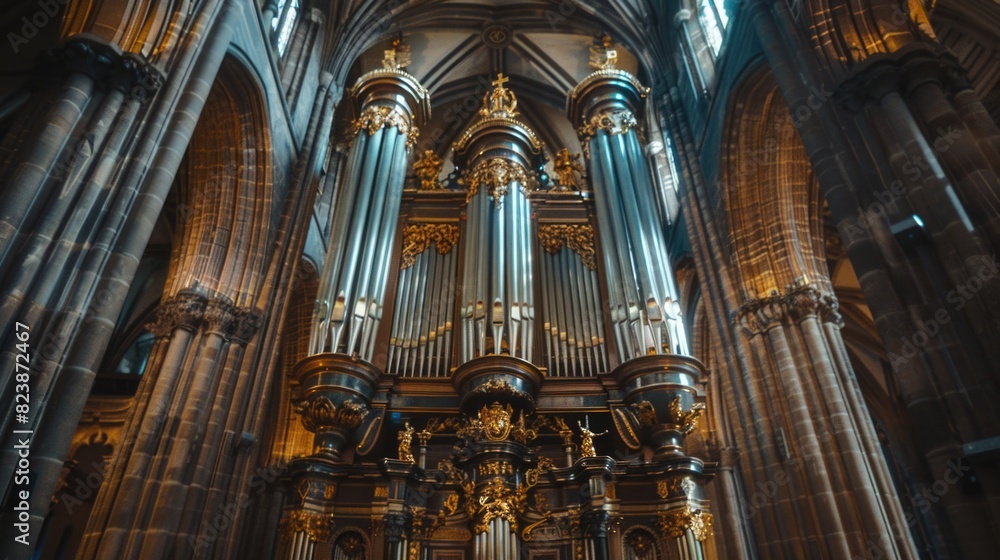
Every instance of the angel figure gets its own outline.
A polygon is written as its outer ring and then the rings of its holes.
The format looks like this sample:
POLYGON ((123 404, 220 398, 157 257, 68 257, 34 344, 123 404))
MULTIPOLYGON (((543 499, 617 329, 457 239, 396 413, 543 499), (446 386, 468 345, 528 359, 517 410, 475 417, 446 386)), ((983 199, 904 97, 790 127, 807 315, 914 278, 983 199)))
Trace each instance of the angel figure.
POLYGON ((571 155, 568 149, 562 148, 556 155, 554 165, 554 169, 556 176, 556 190, 561 191, 577 191, 581 190, 580 181, 577 176, 582 176, 584 168, 579 162, 580 154, 571 155))
POLYGON ((404 422, 404 429, 398 433, 398 439, 399 443, 398 450, 398 460, 413 463, 415 462, 411 448, 412 440, 415 430, 410 426, 409 422, 404 422))
POLYGON ((597 456, 593 441, 595 437, 599 437, 608 434, 607 430, 601 433, 594 433, 589 428, 589 416, 585 418, 586 422, 586 425, 581 424, 578 420, 578 426, 581 433, 581 442, 580 447, 581 457, 592 457, 597 456))

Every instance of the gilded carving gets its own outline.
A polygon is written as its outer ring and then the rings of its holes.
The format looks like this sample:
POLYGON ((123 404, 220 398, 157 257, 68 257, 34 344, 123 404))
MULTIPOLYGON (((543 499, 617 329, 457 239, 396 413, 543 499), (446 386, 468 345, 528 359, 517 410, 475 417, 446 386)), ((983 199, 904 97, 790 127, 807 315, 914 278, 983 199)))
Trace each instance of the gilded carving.
POLYGON ((369 105, 363 109, 360 116, 354 120, 348 132, 348 141, 352 140, 360 131, 366 131, 369 136, 384 127, 390 128, 395 127, 402 134, 407 136, 406 146, 411 149, 415 145, 419 132, 417 127, 411 123, 408 117, 393 107, 384 105, 369 105))
POLYGON ((583 165, 579 162, 580 154, 571 155, 568 149, 564 148, 557 153, 554 163, 555 179, 556 190, 561 191, 577 191, 581 190, 582 180, 584 169, 583 165))
POLYGON ((296 406, 296 411, 301 415, 303 424, 306 429, 314 433, 334 428, 341 428, 347 431, 352 431, 359 427, 368 413, 367 407, 363 404, 348 400, 344 402, 338 407, 328 397, 321 395, 314 395, 296 406))
POLYGON ((613 46, 611 38, 608 34, 604 34, 599 44, 590 46, 590 55, 589 66, 597 70, 611 70, 616 68, 618 56, 617 51, 613 46))
POLYGON ((666 499, 671 496, 677 496, 679 495, 688 496, 692 494, 696 487, 695 483, 689 477, 684 477, 677 479, 663 480, 657 481, 657 494, 662 499, 666 499))
POLYGON ((605 109, 598 112, 577 129, 577 133, 584 148, 584 154, 589 160, 589 141, 598 130, 605 130, 609 135, 624 134, 637 127, 638 123, 631 110, 619 107, 605 109))
POLYGON ((415 430, 410 426, 409 422, 405 422, 403 430, 399 431, 397 438, 399 443, 398 448, 398 457, 400 461, 414 463, 414 458, 411 447, 412 445, 412 440, 415 430))
POLYGON ((506 89, 503 85, 511 80, 501 74, 497 74, 497 79, 491 83, 495 88, 491 91, 484 95, 484 105, 479 114, 486 117, 501 117, 512 118, 517 116, 518 112, 516 111, 517 101, 516 97, 512 90, 506 89))
POLYGON ((691 531, 696 540, 704 541, 712 536, 712 529, 713 515, 702 510, 691 508, 688 504, 680 508, 658 512, 658 525, 663 536, 671 538, 682 538, 686 530, 691 531))
POLYGON ((478 466, 478 473, 481 478, 489 475, 513 475, 514 471, 513 466, 509 463, 501 461, 486 461, 478 466))
POLYGON ((493 519, 500 518, 508 521, 512 530, 517 531, 517 520, 516 516, 517 504, 517 494, 511 490, 502 478, 497 477, 490 480, 478 495, 476 511, 476 520, 473 530, 476 535, 489 531, 489 524, 493 519))
POLYGON ((495 402, 488 406, 484 406, 478 413, 478 418, 481 423, 484 433, 489 440, 498 441, 506 440, 511 430, 512 426, 511 417, 513 413, 512 407, 508 403, 505 407, 498 402, 495 402))
POLYGON ((401 255, 401 269, 406 269, 414 264, 417 256, 427 250, 433 241, 439 254, 446 254, 450 252, 457 242, 459 235, 459 229, 457 225, 449 224, 412 224, 405 227, 403 231, 403 247, 401 255))
POLYGON ((414 172, 420 181, 420 190, 441 190, 443 187, 438 179, 443 167, 443 161, 434 150, 425 150, 423 154, 416 160, 412 166, 414 172))
POLYGON ((295 533, 305 533, 310 540, 321 543, 329 542, 334 524, 334 518, 333 514, 318 513, 302 509, 298 509, 287 512, 282 518, 280 524, 280 532, 282 539, 291 540, 295 533))
POLYGON ((693 403, 689 411, 683 411, 681 403, 681 396, 676 396, 669 407, 671 423, 677 425, 683 434, 688 434, 693 431, 696 427, 698 419, 705 410, 705 403, 693 403))
POLYGON ((406 68, 411 62, 411 48, 400 39, 395 39, 392 43, 390 49, 384 50, 382 65, 384 69, 393 70, 401 70, 406 68))
POLYGON ((593 442, 594 438, 608 434, 607 430, 601 433, 594 433, 589 428, 589 419, 588 417, 586 427, 578 421, 578 426, 580 430, 581 436, 580 453, 581 457, 593 457, 597 455, 593 442))
POLYGON ((481 186, 485 188, 485 192, 494 199, 495 206, 499 209, 503 198, 509 191, 511 185, 516 183, 524 194, 536 187, 537 179, 521 165, 506 158, 496 157, 480 160, 471 171, 464 173, 459 180, 459 184, 467 188, 466 202, 468 203, 478 193, 481 186))
POLYGON ((565 245, 578 254, 585 266, 591 270, 596 270, 596 259, 595 240, 593 227, 588 224, 547 224, 538 226, 538 238, 543 249, 552 254, 559 252, 565 245))

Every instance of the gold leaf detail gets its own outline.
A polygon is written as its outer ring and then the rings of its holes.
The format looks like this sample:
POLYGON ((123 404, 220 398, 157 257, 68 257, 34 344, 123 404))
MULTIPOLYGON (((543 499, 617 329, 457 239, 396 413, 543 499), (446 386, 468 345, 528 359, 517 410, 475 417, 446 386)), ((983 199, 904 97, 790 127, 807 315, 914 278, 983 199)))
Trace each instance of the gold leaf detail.
POLYGON ((459 227, 451 224, 412 224, 404 227, 403 234, 401 261, 401 269, 406 269, 414 264, 417 256, 421 254, 429 248, 431 243, 435 243, 439 254, 446 254, 450 252, 457 242, 459 235, 459 227))
POLYGON ((594 231, 592 226, 579 224, 568 225, 556 224, 539 225, 538 235, 541 246, 548 252, 554 254, 560 251, 564 245, 568 247, 580 256, 583 263, 588 269, 596 270, 596 256, 594 231))

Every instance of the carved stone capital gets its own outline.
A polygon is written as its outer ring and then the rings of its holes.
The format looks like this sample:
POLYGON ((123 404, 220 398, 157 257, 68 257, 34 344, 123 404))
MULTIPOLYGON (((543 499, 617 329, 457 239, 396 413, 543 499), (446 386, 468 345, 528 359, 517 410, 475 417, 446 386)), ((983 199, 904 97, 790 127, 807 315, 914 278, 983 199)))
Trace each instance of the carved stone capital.
POLYGON ((142 57, 133 53, 123 53, 114 45, 106 44, 87 38, 75 37, 62 44, 43 53, 40 57, 39 67, 44 70, 46 78, 73 73, 81 73, 90 77, 98 86, 109 86, 126 93, 131 98, 144 102, 150 98, 162 85, 164 81, 163 74, 154 66, 142 57))
POLYGON ((824 293, 808 283, 790 290, 786 294, 752 301, 744 305, 735 315, 735 321, 751 335, 762 334, 775 327, 785 323, 798 322, 810 317, 815 317, 824 322, 840 325, 842 321, 837 300, 833 295, 824 293))
POLYGON ((238 317, 238 310, 232 302, 225 298, 213 298, 207 302, 204 315, 204 325, 206 332, 217 334, 228 340, 234 332, 238 317))
POLYGON ((246 308, 238 310, 232 336, 232 341, 244 347, 262 326, 264 317, 262 313, 257 310, 246 308))
POLYGON ((167 338, 177 329, 183 329, 194 333, 202 324, 208 300, 205 296, 197 292, 184 290, 180 292, 173 297, 161 303, 156 312, 156 318, 145 327, 158 338, 167 338))

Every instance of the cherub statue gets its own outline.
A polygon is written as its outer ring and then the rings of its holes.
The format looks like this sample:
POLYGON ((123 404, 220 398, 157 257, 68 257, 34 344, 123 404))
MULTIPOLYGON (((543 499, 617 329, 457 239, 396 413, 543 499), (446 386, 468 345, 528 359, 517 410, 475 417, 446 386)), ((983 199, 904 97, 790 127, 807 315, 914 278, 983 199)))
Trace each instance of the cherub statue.
POLYGON ((585 417, 586 425, 581 424, 578 420, 578 426, 580 430, 582 439, 580 447, 581 457, 592 457, 597 455, 596 450, 594 446, 593 439, 607 434, 607 430, 601 433, 594 433, 589 428, 589 416, 585 417))
POLYGON ((409 422, 404 422, 404 429, 398 433, 398 439, 399 443, 398 450, 398 460, 413 463, 415 462, 411 448, 412 440, 415 430, 410 426, 409 422))

